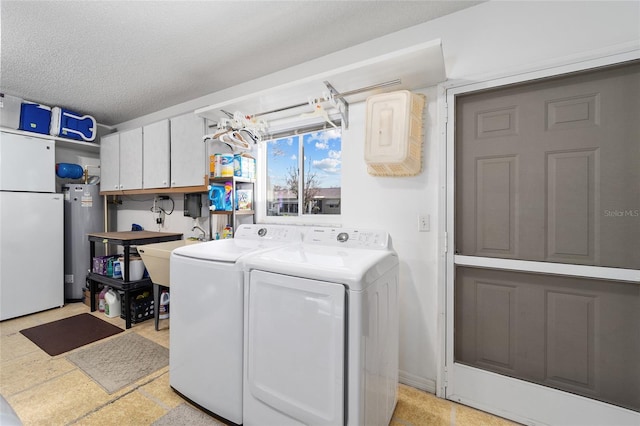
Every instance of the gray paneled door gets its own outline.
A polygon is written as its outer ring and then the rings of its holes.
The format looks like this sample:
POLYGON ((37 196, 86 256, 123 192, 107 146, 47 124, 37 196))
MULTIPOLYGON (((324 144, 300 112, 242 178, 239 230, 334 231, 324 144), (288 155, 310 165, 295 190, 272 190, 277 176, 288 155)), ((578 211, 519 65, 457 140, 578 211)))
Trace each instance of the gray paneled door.
POLYGON ((456 97, 455 176, 455 256, 453 357, 460 367, 497 373, 495 382, 517 384, 512 378, 557 390, 628 409, 632 419, 640 409, 640 283, 635 280, 640 264, 640 64, 635 63, 456 97))

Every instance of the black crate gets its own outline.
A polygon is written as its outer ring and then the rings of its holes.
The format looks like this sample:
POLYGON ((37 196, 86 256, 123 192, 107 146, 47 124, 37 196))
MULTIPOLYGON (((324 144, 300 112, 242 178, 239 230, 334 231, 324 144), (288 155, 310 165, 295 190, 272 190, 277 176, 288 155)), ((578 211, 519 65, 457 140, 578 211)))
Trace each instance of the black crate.
MULTIPOLYGON (((154 317, 155 308, 154 303, 153 292, 148 290, 130 291, 130 301, 131 323, 134 324, 139 323, 154 317), (145 291, 149 294, 145 297, 141 297, 145 291)), ((124 295, 121 294, 122 305, 121 318, 125 319, 124 295)))

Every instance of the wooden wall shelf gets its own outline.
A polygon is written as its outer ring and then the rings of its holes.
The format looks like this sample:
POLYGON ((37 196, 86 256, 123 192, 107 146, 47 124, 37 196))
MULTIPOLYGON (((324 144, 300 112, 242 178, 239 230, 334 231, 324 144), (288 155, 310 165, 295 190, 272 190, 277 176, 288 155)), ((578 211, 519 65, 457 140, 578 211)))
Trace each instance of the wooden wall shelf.
POLYGON ((200 186, 175 187, 161 188, 137 189, 111 191, 100 191, 100 195, 133 195, 156 194, 174 194, 197 193, 203 193, 208 191, 208 175, 203 178, 204 185, 200 186))

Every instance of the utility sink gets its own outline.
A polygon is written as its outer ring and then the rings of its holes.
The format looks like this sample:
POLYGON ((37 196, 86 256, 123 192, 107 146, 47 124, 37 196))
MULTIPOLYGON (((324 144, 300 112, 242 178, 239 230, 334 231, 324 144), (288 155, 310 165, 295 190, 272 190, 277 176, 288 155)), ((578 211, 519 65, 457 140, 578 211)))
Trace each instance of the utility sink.
POLYGON ((153 283, 167 287, 170 287, 170 256, 172 251, 177 248, 187 245, 200 243, 202 241, 195 239, 185 239, 137 246, 138 251, 153 283))

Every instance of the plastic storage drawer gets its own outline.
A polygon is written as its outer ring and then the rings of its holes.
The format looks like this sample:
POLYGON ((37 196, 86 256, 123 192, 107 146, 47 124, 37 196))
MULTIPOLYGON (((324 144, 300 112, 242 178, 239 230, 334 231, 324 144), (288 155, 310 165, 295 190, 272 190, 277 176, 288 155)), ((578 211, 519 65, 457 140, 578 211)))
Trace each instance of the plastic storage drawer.
POLYGON ((51 121, 51 108, 47 106, 30 102, 23 102, 21 106, 20 121, 20 125, 19 129, 22 130, 36 133, 49 134, 51 121))

